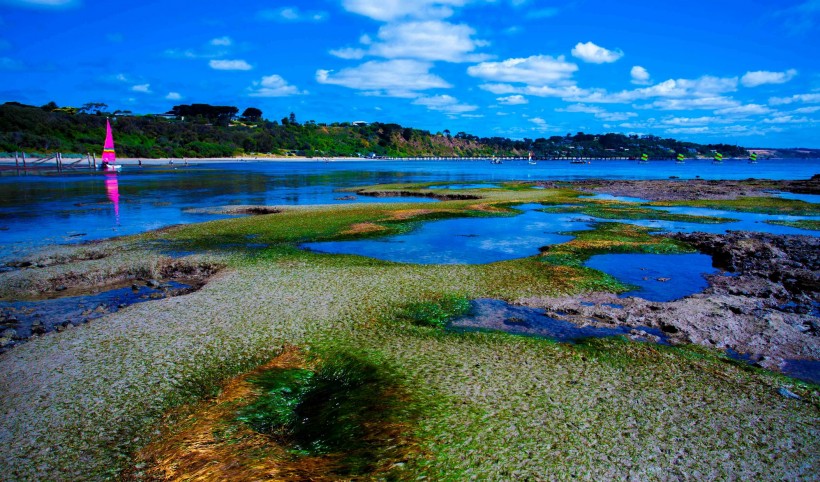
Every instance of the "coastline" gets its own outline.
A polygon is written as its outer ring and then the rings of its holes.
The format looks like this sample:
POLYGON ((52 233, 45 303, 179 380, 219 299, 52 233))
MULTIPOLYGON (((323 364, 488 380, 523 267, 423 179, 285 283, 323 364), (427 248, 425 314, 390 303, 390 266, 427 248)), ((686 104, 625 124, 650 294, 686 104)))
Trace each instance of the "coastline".
MULTIPOLYGON (((64 275, 75 279, 83 273, 92 285, 100 273, 112 275, 161 257, 152 241, 186 241, 201 251, 184 258, 192 267, 212 263, 225 267, 197 292, 130 306, 80 326, 38 336, 0 356, 0 412, 7 429, 0 432, 0 461, 12 479, 103 479, 131 464, 131 454, 149 439, 165 409, 208 396, 219 384, 280 354, 288 346, 307 347, 320 355, 327 346, 377 354, 401 372, 410 385, 428 387, 413 394, 431 406, 444 400, 441 411, 430 412, 419 431, 433 453, 426 465, 407 459, 408 475, 449 475, 474 470, 485 479, 523 467, 525 477, 550 479, 580 469, 596 478, 650 478, 660 470, 681 473, 732 473, 741 478, 789 479, 807 476, 816 465, 817 391, 777 375, 722 360, 709 352, 614 340, 564 345, 498 333, 452 335, 402 322, 399 314, 410 304, 457 292, 473 298, 492 297, 563 307, 560 299, 532 299, 537 294, 558 296, 569 267, 523 259, 483 265, 389 265, 350 257, 309 254, 288 248, 306 233, 335 233, 363 223, 425 214, 410 199, 403 205, 285 207, 273 214, 184 226, 76 248, 76 253, 4 274, 2 279, 24 282, 64 275), (272 258, 246 258, 239 247, 224 250, 225 239, 246 239, 251 234, 255 243, 270 243, 272 258), (554 446, 568 453, 588 453, 591 439, 606 461, 566 456, 555 466, 554 446), (655 459, 643 465, 613 466, 610 460, 628 460, 636 454, 652 453, 655 459), (767 462, 783 440, 792 445, 776 462, 767 462), (794 400, 779 392, 784 386, 804 399, 794 400), (487 456, 496 449, 511 454, 502 460, 487 456), (516 427, 515 437, 505 440, 509 427, 516 427), (203 251, 209 245, 223 251, 203 251)), ((499 197, 486 201, 560 199, 561 189, 490 191, 499 197)), ((607 186, 610 192, 633 194, 664 190, 663 183, 649 183, 645 190, 628 184, 607 186)), ((747 310, 720 293, 719 304, 705 314, 747 310)), ((478 201, 466 199, 424 209, 467 209, 478 201)), ((593 306, 572 306, 578 310, 613 312, 604 303, 618 302, 609 296, 593 306)), ((641 316, 664 304, 637 305, 641 316)), ((776 328, 796 330, 786 322, 776 328)))

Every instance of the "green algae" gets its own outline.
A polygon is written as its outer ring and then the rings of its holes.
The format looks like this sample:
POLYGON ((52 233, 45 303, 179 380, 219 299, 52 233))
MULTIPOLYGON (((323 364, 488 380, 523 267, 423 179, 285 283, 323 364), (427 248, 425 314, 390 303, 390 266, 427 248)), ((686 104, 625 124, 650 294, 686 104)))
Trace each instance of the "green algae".
MULTIPOLYGON (((77 332, 95 331, 95 342, 73 346, 74 333, 60 333, 59 344, 45 337, 34 348, 45 346, 78 355, 59 366, 73 374, 70 379, 50 379, 49 394, 83 402, 83 410, 59 412, 60 425, 31 423, 24 428, 32 440, 54 439, 50 453, 34 459, 46 468, 41 480, 65 473, 74 478, 125 465, 135 436, 147 434, 158 410, 192 397, 210 395, 221 380, 259 365, 284 343, 369 350, 371 364, 395 366, 396 373, 383 378, 386 386, 401 380, 423 408, 414 430, 426 455, 407 460, 401 480, 528 479, 532 480, 657 478, 659 473, 674 478, 809 478, 817 454, 817 394, 799 385, 795 389, 806 401, 783 400, 776 388, 789 380, 688 351, 617 340, 594 341, 579 347, 502 334, 438 335, 436 330, 397 321, 410 300, 434 300, 456 292, 465 298, 547 296, 615 286, 600 273, 581 267, 584 259, 601 252, 692 252, 686 245, 652 236, 649 229, 603 222, 592 231, 575 233, 576 240, 550 248, 537 257, 473 266, 418 266, 390 263, 353 256, 321 255, 298 250, 298 242, 339 235, 356 223, 389 221, 396 210, 429 209, 430 205, 407 204, 392 206, 286 209, 283 213, 180 227, 144 236, 174 240, 185 246, 219 249, 219 236, 232 240, 255 234, 254 242, 270 242, 270 247, 248 256, 223 249, 227 272, 207 290, 164 304, 162 310, 139 308, 112 315, 135 330, 127 336, 106 332, 100 323, 77 332), (129 385, 110 390, 110 381, 128 375, 129 385), (138 325, 141 318, 150 318, 158 336, 138 325)), ((549 201, 561 198, 548 190, 494 192, 488 204, 549 201)), ((30 400, 32 417, 54 410, 50 397, 30 400)), ((436 210, 467 211, 477 201, 436 203, 436 210)), ((353 462, 353 473, 367 473, 353 462)))
POLYGON ((804 220, 790 221, 770 220, 766 223, 791 227, 808 230, 820 231, 820 221, 816 220, 804 220))
POLYGON ((431 301, 425 301, 410 304, 401 311, 399 317, 420 325, 429 326, 443 329, 450 320, 456 317, 466 314, 470 309, 470 302, 466 297, 456 295, 448 294, 431 301))
POLYGON ((336 473, 348 475, 361 475, 372 471, 385 447, 385 427, 401 423, 412 423, 409 407, 412 403, 400 396, 390 370, 376 364, 364 354, 352 352, 336 352, 326 355, 314 369, 278 368, 268 370, 249 379, 261 393, 259 397, 238 412, 236 419, 290 447, 295 456, 341 455, 341 462, 333 467, 336 473), (405 406, 399 411, 399 402, 405 406))

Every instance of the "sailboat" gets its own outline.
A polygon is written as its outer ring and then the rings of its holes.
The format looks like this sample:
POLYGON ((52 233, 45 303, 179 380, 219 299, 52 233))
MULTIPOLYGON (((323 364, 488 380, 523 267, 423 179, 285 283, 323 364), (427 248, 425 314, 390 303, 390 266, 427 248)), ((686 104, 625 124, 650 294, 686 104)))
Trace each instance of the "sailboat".
POLYGON ((678 164, 683 164, 685 163, 684 156, 682 153, 678 153, 677 155, 676 162, 678 164))
POLYGON ((648 163, 648 154, 644 153, 643 153, 640 158, 639 163, 648 163))
POLYGON ((532 159, 532 151, 529 151, 528 154, 528 164, 533 165, 537 164, 536 163, 536 161, 532 159))
POLYGON ((713 164, 722 164, 723 162, 723 156, 721 153, 717 152, 714 154, 713 164))
POLYGON ((749 161, 747 161, 751 164, 757 164, 757 153, 753 152, 749 154, 749 161))
POLYGON ((106 171, 118 171, 121 169, 121 165, 115 164, 116 160, 116 157, 112 132, 109 120, 106 118, 106 134, 102 156, 101 170, 106 171))
POLYGON ((495 156, 495 154, 494 154, 491 159, 490 163, 493 164, 501 164, 502 162, 500 159, 495 156))

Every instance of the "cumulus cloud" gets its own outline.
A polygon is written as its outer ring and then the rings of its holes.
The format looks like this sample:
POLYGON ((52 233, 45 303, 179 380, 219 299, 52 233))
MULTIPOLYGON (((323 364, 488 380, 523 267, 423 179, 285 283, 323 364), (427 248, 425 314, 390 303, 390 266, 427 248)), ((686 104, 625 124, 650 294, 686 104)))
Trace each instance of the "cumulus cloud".
POLYGON ((255 81, 250 89, 249 97, 283 97, 308 94, 307 92, 299 90, 296 86, 291 85, 279 75, 275 74, 262 77, 261 81, 255 81))
POLYGON ((261 20, 284 22, 320 22, 326 20, 328 16, 327 12, 319 11, 302 11, 297 7, 282 7, 278 9, 270 9, 262 10, 257 13, 257 18, 261 20))
POLYGON ((212 69, 217 70, 244 71, 251 70, 253 67, 244 60, 214 60, 209 60, 209 65, 212 69))
POLYGON ((812 93, 810 94, 799 94, 793 95, 789 97, 773 97, 769 99, 769 105, 781 105, 795 103, 820 103, 820 93, 812 93))
POLYGON ((168 100, 181 100, 182 98, 181 94, 177 92, 170 92, 164 97, 168 100))
POLYGON ((337 72, 330 70, 317 70, 316 79, 319 83, 337 85, 364 91, 369 94, 414 98, 420 96, 420 91, 437 88, 451 88, 450 84, 443 79, 429 72, 432 67, 432 63, 413 60, 401 59, 385 61, 370 61, 356 67, 344 69, 337 72))
POLYGON ((131 87, 131 90, 135 92, 146 93, 151 93, 150 88, 150 84, 146 83, 145 84, 141 84, 135 85, 131 87))
POLYGON ((460 62, 469 61, 473 62, 486 59, 486 56, 472 53, 479 47, 486 46, 487 42, 473 38, 475 30, 464 24, 454 24, 437 20, 429 20, 383 25, 379 30, 377 36, 379 40, 372 43, 369 50, 370 55, 388 58, 416 59, 437 61, 460 62))
POLYGON ((632 67, 630 73, 632 80, 630 81, 634 84, 643 85, 647 85, 651 84, 649 72, 643 67, 638 65, 632 67))
POLYGON ((421 97, 413 101, 413 104, 422 105, 431 110, 443 112, 452 115, 475 111, 479 108, 474 105, 460 103, 457 99, 449 95, 436 95, 438 96, 421 97))
POLYGON ((571 52, 572 55, 586 62, 599 64, 604 63, 611 63, 616 61, 623 56, 623 52, 619 50, 610 50, 599 46, 591 42, 582 43, 578 42, 571 52))
POLYGON ((507 105, 519 105, 528 104, 529 101, 522 95, 511 95, 506 97, 500 97, 496 99, 500 104, 507 105))
POLYGON ((391 21, 408 17, 426 19, 436 18, 440 19, 452 16, 454 12, 453 7, 459 7, 465 5, 468 0, 347 0, 343 0, 342 5, 347 11, 381 21, 391 21))
POLYGON ((780 84, 788 82, 797 75, 797 71, 794 69, 790 69, 784 72, 759 71, 749 72, 742 76, 741 83, 746 87, 754 87, 766 84, 780 84))
POLYGON ((513 58, 498 62, 483 62, 468 68, 467 73, 471 76, 495 82, 509 82, 540 86, 551 84, 564 84, 569 83, 574 72, 578 70, 577 64, 565 61, 564 56, 553 57, 541 55, 524 58, 513 58))

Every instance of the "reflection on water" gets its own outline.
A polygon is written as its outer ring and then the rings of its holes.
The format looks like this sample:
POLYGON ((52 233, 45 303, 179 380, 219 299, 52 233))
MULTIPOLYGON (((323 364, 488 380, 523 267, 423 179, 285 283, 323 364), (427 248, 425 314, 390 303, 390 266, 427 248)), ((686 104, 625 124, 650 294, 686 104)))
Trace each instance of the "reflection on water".
POLYGON ((701 291, 707 287, 708 283, 704 275, 718 272, 712 265, 712 256, 701 254, 605 254, 593 256, 584 264, 589 267, 607 273, 623 283, 636 286, 636 290, 623 293, 621 297, 633 296, 652 301, 672 301, 701 291))
POLYGON ((524 213, 510 217, 474 218, 462 218, 427 222, 411 232, 401 235, 361 240, 306 243, 302 247, 319 252, 361 255, 390 261, 423 264, 481 264, 536 255, 539 247, 569 241, 573 236, 559 233, 567 231, 577 231, 590 229, 589 223, 572 214, 545 213, 535 210, 542 207, 539 203, 516 206, 524 213))
POLYGON ((115 216, 116 224, 119 225, 119 193, 117 177, 117 173, 105 173, 105 185, 108 199, 113 203, 114 207, 115 216))

